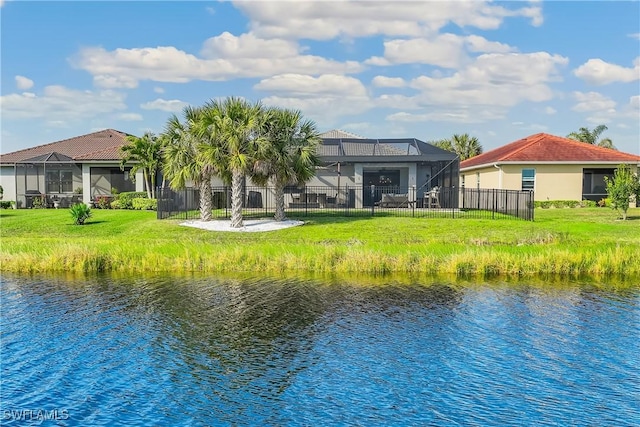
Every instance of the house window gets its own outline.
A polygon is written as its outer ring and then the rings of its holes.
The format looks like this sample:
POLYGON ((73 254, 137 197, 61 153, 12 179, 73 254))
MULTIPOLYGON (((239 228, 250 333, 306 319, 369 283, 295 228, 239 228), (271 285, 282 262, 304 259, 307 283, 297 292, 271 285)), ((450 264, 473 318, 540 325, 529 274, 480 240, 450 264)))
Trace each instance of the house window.
POLYGON ((522 191, 533 191, 535 186, 535 169, 523 169, 522 172, 522 191))
POLYGON ((71 170, 49 170, 46 174, 46 193, 69 193, 73 192, 73 174, 71 170))

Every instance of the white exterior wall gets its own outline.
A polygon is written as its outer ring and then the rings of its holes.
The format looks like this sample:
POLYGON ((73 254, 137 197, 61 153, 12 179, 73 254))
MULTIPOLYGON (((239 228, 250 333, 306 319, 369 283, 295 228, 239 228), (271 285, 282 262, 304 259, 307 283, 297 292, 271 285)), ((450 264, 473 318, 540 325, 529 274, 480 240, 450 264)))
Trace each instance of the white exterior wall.
POLYGON ((3 201, 15 201, 16 199, 15 171, 15 166, 2 166, 0 169, 0 185, 2 185, 4 191, 3 196, 3 201))

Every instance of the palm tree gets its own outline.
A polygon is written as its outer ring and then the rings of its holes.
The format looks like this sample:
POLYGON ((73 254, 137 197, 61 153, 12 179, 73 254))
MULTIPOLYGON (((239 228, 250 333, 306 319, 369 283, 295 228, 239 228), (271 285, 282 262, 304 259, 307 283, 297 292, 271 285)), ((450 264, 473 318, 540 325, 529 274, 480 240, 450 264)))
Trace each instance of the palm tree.
POLYGON ((263 145, 264 151, 256 163, 252 180, 262 186, 270 180, 274 186, 276 203, 274 217, 276 221, 283 221, 285 217, 284 187, 288 185, 301 183, 307 181, 315 175, 315 169, 319 162, 317 154, 317 147, 320 141, 319 135, 315 123, 309 120, 303 120, 301 111, 276 108, 272 108, 267 111, 263 129, 268 143, 263 145))
POLYGON ((465 160, 480 154, 483 152, 483 148, 476 137, 471 137, 466 133, 461 135, 454 134, 452 138, 440 140, 432 143, 434 145, 440 148, 456 153, 461 161, 465 160))
POLYGON ((169 181, 170 186, 175 189, 185 188, 187 182, 191 181, 198 187, 200 195, 199 207, 201 221, 208 221, 212 220, 212 202, 211 179, 215 172, 215 168, 203 155, 203 146, 207 145, 208 138, 203 129, 203 113, 201 109, 188 106, 183 110, 184 122, 182 122, 173 114, 167 122, 163 136, 166 142, 163 152, 164 166, 163 170, 169 181))
POLYGON ((256 163, 260 158, 260 154, 266 141, 260 132, 264 117, 262 104, 258 102, 253 104, 243 99, 235 97, 230 97, 220 101, 211 101, 204 106, 204 125, 215 142, 212 149, 207 151, 206 157, 213 164, 224 166, 220 172, 225 176, 231 178, 232 201, 231 206, 231 227, 238 228, 243 226, 242 210, 243 206, 243 184, 245 176, 253 171, 256 163))
POLYGON ((615 149, 612 140, 609 138, 605 138, 599 139, 601 134, 608 129, 604 124, 597 126, 592 130, 587 127, 581 127, 577 132, 573 132, 566 136, 571 139, 606 148, 615 149))
POLYGON ((127 162, 134 161, 130 171, 130 175, 133 181, 138 170, 142 170, 147 194, 150 199, 155 198, 156 176, 161 164, 162 159, 161 156, 162 144, 160 139, 150 132, 145 132, 142 137, 137 137, 129 134, 126 138, 128 143, 120 148, 122 154, 122 158, 120 163, 120 167, 123 171, 127 162))

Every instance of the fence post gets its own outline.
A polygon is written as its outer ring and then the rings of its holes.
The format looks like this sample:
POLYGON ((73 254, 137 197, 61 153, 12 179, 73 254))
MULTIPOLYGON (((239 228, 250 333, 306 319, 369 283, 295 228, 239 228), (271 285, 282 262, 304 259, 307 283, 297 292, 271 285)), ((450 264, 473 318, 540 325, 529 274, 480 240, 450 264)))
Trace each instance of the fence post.
POLYGON ((496 189, 493 189, 492 193, 493 203, 492 215, 492 219, 495 219, 495 213, 497 208, 497 204, 496 189))
POLYGON ((375 185, 372 184, 370 187, 371 205, 371 214, 372 218, 375 214, 375 210, 374 212, 375 206, 374 200, 375 198, 375 185))

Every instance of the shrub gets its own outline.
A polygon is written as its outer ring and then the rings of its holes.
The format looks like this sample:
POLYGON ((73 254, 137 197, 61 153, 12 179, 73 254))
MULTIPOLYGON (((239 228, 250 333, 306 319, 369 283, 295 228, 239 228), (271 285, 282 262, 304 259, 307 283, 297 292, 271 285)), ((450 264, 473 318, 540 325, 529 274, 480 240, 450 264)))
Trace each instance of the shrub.
POLYGON ((604 198, 597 202, 597 205, 600 207, 611 207, 611 200, 608 198, 604 198))
POLYGON ((597 202, 590 200, 584 200, 580 202, 581 207, 598 207, 597 202))
POLYGON ((121 200, 116 199, 111 202, 111 208, 114 209, 123 209, 121 200))
POLYGON ((45 208, 45 201, 44 196, 37 196, 33 198, 32 203, 32 208, 37 209, 45 208))
POLYGON ((157 210, 157 200, 155 199, 143 198, 133 198, 132 201, 133 208, 139 210, 157 210))
POLYGON ((74 220, 74 224, 79 225, 83 225, 87 219, 91 217, 91 209, 86 204, 82 203, 78 203, 73 205, 70 209, 71 216, 74 220))
POLYGON ((120 209, 134 209, 132 202, 133 199, 140 198, 147 198, 147 192, 123 192, 119 194, 117 199, 120 203, 120 209))
POLYGON ((111 205, 111 201, 109 196, 100 196, 96 197, 95 202, 94 202, 97 208, 102 209, 109 209, 111 208, 110 203, 111 205))
POLYGON ((0 208, 3 209, 9 209, 13 206, 11 205, 15 202, 9 201, 0 201, 0 208))

